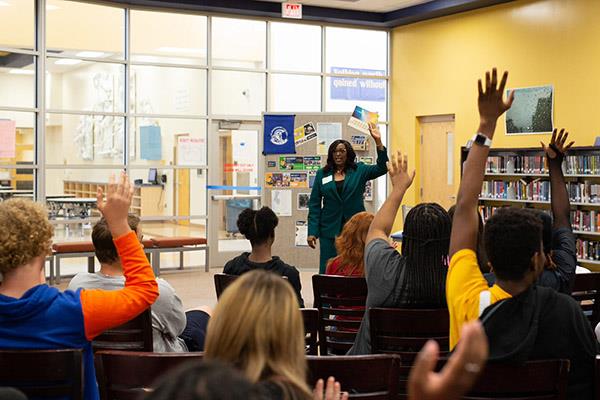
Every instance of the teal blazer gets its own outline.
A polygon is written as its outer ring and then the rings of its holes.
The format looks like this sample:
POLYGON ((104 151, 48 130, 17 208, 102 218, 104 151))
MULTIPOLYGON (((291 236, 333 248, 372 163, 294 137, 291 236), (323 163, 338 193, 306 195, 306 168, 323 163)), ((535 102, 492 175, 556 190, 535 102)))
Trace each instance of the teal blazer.
POLYGON ((323 167, 317 171, 309 202, 308 225, 308 236, 333 238, 341 233, 342 222, 351 218, 354 214, 365 211, 363 196, 366 182, 384 175, 387 171, 386 163, 388 158, 385 146, 381 151, 377 150, 377 161, 375 165, 367 165, 362 162, 357 162, 357 169, 347 169, 341 197, 338 193, 332 171, 324 174, 323 167))

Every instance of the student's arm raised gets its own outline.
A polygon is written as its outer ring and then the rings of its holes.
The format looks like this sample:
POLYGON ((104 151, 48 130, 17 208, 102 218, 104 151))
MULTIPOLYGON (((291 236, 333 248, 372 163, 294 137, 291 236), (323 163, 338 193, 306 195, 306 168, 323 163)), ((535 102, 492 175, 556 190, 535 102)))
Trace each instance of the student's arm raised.
POLYGON ((406 191, 411 185, 415 176, 415 170, 408 174, 408 159, 406 155, 404 158, 399 150, 396 156, 392 156, 392 160, 387 163, 389 175, 393 188, 391 193, 375 216, 370 226, 366 240, 365 245, 375 239, 380 239, 388 240, 397 212, 406 191))
POLYGON ((562 168, 562 163, 565 155, 568 150, 574 143, 572 140, 567 146, 565 144, 568 138, 568 133, 563 128, 557 134, 557 129, 554 129, 551 140, 548 146, 541 142, 542 147, 547 157, 551 184, 551 205, 555 229, 566 227, 571 229, 570 218, 570 204, 562 168))
MULTIPOLYGON (((453 220, 450 244, 450 257, 459 250, 466 249, 477 250, 478 217, 477 206, 484 176, 485 165, 489 151, 489 147, 477 144, 473 144, 465 161, 463 175, 459 190, 455 214, 453 220)), ((511 92, 507 100, 502 99, 507 79, 508 71, 504 73, 498 86, 497 73, 495 67, 491 73, 486 71, 485 89, 480 79, 478 83, 478 105, 480 118, 479 133, 492 140, 495 131, 497 120, 504 112, 510 108, 514 98, 514 92, 511 92)))
POLYGON ((126 174, 122 173, 118 185, 111 175, 105 202, 103 198, 102 188, 97 191, 97 206, 107 221, 110 230, 121 261, 126 280, 124 288, 120 290, 108 291, 97 289, 82 290, 80 295, 84 320, 86 339, 91 340, 105 330, 124 323, 138 315, 152 304, 158 296, 158 285, 154 275, 136 235, 130 228, 127 221, 128 212, 133 194, 133 189, 126 174))

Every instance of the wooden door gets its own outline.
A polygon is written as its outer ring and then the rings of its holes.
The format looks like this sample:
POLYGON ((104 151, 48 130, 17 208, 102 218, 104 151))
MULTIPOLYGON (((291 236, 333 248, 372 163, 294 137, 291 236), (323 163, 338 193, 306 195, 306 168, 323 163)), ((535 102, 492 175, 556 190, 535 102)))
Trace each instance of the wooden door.
MULTIPOLYGON (((175 198, 176 210, 174 210, 174 215, 179 216, 190 216, 190 169, 176 169, 176 176, 173 193, 175 198)), ((175 135, 175 155, 176 165, 179 164, 177 156, 177 141, 179 136, 190 136, 187 134, 180 135, 175 135)), ((178 220, 177 223, 181 225, 189 225, 189 220, 178 220)))
POLYGON ((454 186, 454 162, 453 158, 454 150, 454 132, 455 124, 453 115, 443 116, 423 117, 419 118, 420 127, 421 157, 420 168, 421 172, 420 187, 420 202, 435 202, 447 209, 455 203, 456 197, 454 186))

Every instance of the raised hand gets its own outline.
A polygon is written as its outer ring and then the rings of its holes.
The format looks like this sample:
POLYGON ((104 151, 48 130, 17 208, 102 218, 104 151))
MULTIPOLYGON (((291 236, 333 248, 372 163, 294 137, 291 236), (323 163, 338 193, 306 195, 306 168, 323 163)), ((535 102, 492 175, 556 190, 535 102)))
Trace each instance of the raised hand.
POLYGON ((387 162, 388 173, 394 189, 400 189, 404 190, 408 189, 411 185, 414 179, 415 175, 415 169, 409 175, 408 170, 408 156, 402 156, 402 152, 398 151, 396 155, 392 155, 391 161, 387 162))
POLYGON ((127 175, 122 171, 118 183, 116 183, 114 175, 110 176, 105 200, 102 188, 98 187, 96 196, 98 209, 102 214, 106 220, 113 238, 120 236, 130 231, 129 225, 127 221, 128 213, 133 194, 133 188, 130 183, 127 175))
POLYGON ((457 400, 472 387, 480 373, 483 369, 488 355, 488 344, 486 335, 479 321, 475 321, 464 325, 462 331, 461 338, 454 352, 440 373, 433 372, 437 362, 439 349, 437 343, 432 340, 428 341, 419 354, 411 370, 408 385, 408 394, 409 400, 457 400))
POLYGON ((381 139, 381 134, 377 124, 375 124, 371 122, 368 123, 370 133, 373 138, 375 141, 377 146, 379 146, 382 144, 381 139))
POLYGON ((553 130, 551 141, 547 147, 543 142, 540 142, 544 151, 549 159, 552 160, 557 159, 562 162, 562 160, 568 149, 572 147, 575 142, 571 141, 568 145, 564 145, 567 141, 569 133, 563 128, 557 134, 557 129, 553 130))
POLYGON ((348 400, 348 393, 344 392, 341 392, 341 388, 340 383, 335 381, 334 377, 328 377, 327 384, 325 390, 323 389, 324 383, 322 379, 319 379, 315 386, 313 393, 313 400, 348 400))
MULTIPOLYGON (((498 87, 497 71, 494 67, 491 73, 486 72, 485 87, 483 87, 481 79, 478 82, 478 105, 481 122, 483 124, 495 124, 498 118, 506 111, 510 108, 514 100, 514 92, 512 90, 505 102, 503 95, 509 73, 505 71, 498 87)), ((493 136, 493 128, 490 132, 481 132, 492 136, 493 136)))

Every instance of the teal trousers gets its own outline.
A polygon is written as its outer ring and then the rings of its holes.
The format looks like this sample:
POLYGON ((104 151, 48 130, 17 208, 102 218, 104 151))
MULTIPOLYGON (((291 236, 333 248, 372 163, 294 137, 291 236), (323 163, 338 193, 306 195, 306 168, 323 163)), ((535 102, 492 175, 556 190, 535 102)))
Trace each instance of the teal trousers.
POLYGON ((330 259, 337 256, 337 252, 335 246, 335 238, 331 238, 319 237, 320 249, 320 262, 319 273, 324 275, 326 268, 327 264, 330 259))

